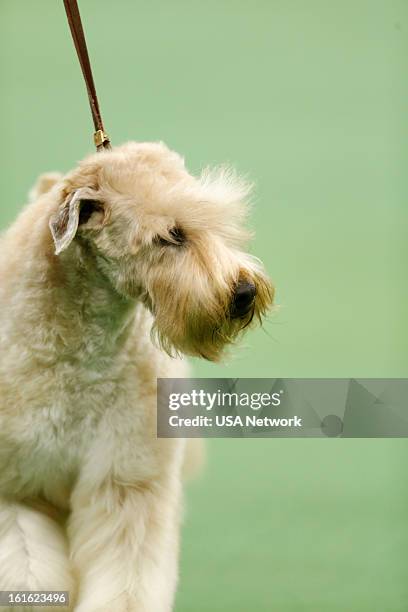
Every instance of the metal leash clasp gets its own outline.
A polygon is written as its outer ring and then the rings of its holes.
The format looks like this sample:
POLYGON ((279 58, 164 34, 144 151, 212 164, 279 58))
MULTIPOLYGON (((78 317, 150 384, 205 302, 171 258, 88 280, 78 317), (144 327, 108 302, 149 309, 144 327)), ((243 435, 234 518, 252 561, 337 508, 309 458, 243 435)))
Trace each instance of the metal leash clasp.
POLYGON ((94 143, 97 149, 100 150, 101 148, 110 149, 110 141, 108 136, 102 129, 98 130, 94 133, 94 143))

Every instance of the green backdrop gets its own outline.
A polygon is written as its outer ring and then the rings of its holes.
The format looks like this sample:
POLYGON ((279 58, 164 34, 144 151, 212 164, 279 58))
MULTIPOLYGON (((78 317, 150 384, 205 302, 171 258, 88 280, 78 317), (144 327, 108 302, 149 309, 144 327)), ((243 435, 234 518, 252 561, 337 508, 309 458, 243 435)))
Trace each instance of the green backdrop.
MULTIPOLYGON (((195 362, 192 367, 199 376, 330 377, 407 377, 407 248, 406 169, 408 158, 406 112, 408 3, 404 0, 257 0, 179 1, 84 0, 80 2, 106 128, 116 144, 128 139, 162 140, 183 154, 191 170, 228 160, 257 184, 253 225, 258 232, 252 250, 263 259, 275 282, 280 310, 261 330, 250 334, 231 360, 222 366, 195 362)), ((209 445, 207 470, 187 492, 180 584, 175 612, 396 612, 408 610, 407 563, 407 442, 403 440, 327 440, 216 440, 209 445)), ((90 117, 81 76, 66 23, 61 0, 2 0, 0 4, 2 177, 0 221, 3 227, 13 220, 37 174, 46 170, 67 170, 92 149, 90 117)))

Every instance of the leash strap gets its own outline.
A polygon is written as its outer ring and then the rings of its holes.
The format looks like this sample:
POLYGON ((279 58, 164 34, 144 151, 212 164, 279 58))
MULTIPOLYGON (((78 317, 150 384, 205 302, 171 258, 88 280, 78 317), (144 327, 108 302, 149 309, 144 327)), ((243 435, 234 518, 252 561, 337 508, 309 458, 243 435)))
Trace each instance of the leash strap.
POLYGON ((77 0, 64 0, 65 9, 73 40, 81 67, 87 90, 89 102, 95 130, 94 137, 94 141, 97 151, 111 148, 109 138, 105 132, 99 106, 86 43, 79 10, 77 0))

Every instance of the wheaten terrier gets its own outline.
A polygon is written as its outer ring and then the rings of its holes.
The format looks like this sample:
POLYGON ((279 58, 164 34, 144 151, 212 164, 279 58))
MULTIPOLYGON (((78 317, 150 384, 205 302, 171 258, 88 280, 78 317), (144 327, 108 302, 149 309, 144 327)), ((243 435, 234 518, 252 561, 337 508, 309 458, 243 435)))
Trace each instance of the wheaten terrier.
POLYGON ((156 438, 156 377, 182 377, 184 372, 183 354, 217 360, 242 329, 262 316, 272 301, 273 291, 260 262, 242 249, 249 234, 243 228, 249 187, 228 170, 205 172, 197 179, 188 173, 181 157, 161 144, 131 143, 90 156, 68 175, 47 175, 39 179, 28 206, 1 239, 0 284, 1 323, 0 328, 0 590, 70 590, 70 608, 78 612, 169 612, 172 608, 177 578, 178 535, 180 518, 181 472, 185 449, 184 440, 156 438))

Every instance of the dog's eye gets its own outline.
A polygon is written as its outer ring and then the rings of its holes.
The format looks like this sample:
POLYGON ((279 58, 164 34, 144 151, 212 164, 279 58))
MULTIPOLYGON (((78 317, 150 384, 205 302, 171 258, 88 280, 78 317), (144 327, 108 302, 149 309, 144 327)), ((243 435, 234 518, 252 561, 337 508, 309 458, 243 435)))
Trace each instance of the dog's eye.
POLYGON ((168 233, 169 235, 169 239, 162 237, 157 237, 157 242, 162 246, 180 246, 185 243, 186 239, 183 231, 179 227, 175 227, 170 229, 168 233))

